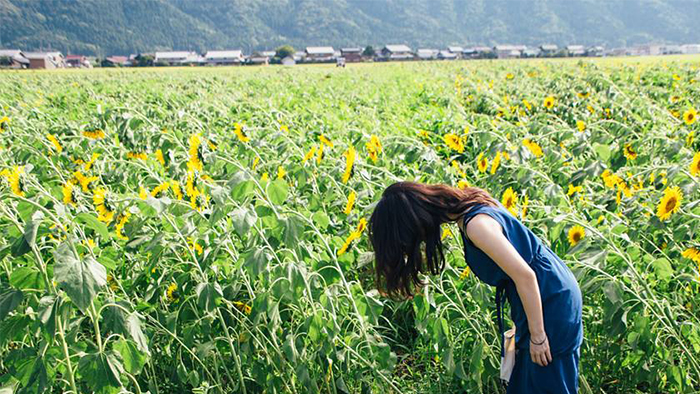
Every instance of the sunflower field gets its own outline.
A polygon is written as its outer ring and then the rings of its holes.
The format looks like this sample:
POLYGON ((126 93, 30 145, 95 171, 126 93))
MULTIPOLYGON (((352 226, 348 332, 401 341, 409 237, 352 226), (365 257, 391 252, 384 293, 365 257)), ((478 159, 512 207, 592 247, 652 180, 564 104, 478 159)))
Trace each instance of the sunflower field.
POLYGON ((385 300, 374 287, 373 259, 365 229, 374 204, 391 182, 407 180, 486 189, 549 245, 574 271, 584 296, 584 336, 580 365, 581 393, 696 393, 700 391, 700 144, 700 58, 666 57, 654 59, 633 59, 428 62, 296 67, 73 70, 0 73, 0 393, 505 393, 498 378, 500 358, 493 290, 468 271, 456 223, 445 224, 442 237, 447 249, 447 268, 410 301, 385 300))

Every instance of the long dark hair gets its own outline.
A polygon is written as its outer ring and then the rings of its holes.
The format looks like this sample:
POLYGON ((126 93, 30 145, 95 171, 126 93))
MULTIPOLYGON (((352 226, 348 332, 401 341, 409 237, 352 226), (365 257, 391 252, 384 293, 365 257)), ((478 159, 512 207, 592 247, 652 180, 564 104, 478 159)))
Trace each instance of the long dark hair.
POLYGON ((412 287, 422 288, 425 284, 419 277, 418 272, 438 274, 444 269, 445 261, 441 239, 441 224, 454 220, 447 215, 465 214, 475 204, 497 205, 497 201, 485 190, 477 187, 458 188, 443 184, 426 184, 408 181, 394 183, 386 188, 374 209, 367 226, 369 240, 375 256, 376 285, 379 290, 393 299, 404 299, 413 297, 412 287))

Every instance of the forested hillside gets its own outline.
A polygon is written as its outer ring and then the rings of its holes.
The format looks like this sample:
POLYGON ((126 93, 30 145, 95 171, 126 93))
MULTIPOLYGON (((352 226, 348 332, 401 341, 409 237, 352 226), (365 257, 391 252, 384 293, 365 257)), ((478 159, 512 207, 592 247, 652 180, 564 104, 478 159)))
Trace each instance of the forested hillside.
POLYGON ((548 42, 560 44, 575 43, 617 46, 653 41, 669 43, 700 42, 700 0, 346 0, 35 0, 0 0, 0 47, 16 47, 28 50, 52 48, 66 52, 103 55, 170 49, 187 49, 200 51, 213 48, 241 48, 247 51, 274 47, 281 44, 291 44, 297 47, 309 45, 379 45, 391 42, 420 46, 442 47, 451 44, 489 44, 504 43, 537 44, 548 42))

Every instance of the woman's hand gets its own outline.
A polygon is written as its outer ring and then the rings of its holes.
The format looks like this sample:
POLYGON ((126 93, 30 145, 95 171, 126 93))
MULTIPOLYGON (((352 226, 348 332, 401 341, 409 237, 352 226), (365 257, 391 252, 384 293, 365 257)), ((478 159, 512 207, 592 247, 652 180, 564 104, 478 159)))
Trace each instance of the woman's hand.
POLYGON ((531 336, 530 341, 530 353, 532 361, 537 364, 544 367, 550 362, 552 361, 552 358, 549 346, 549 342, 546 333, 531 336))

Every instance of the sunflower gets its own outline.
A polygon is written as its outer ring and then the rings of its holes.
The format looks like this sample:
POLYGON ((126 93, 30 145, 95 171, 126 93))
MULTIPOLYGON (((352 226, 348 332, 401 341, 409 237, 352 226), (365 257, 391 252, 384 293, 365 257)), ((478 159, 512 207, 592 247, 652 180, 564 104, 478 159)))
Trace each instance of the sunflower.
POLYGON ((344 154, 346 158, 346 166, 345 171, 342 177, 342 183, 346 184, 350 178, 354 173, 353 169, 356 153, 356 149, 351 145, 344 154))
POLYGON ((244 133, 243 128, 244 127, 240 124, 236 122, 234 125, 234 132, 238 139, 242 142, 247 142, 251 139, 244 133))
MULTIPOLYGON (((99 153, 92 153, 91 158, 90 160, 83 165, 85 171, 89 171, 95 162, 96 160, 100 155, 99 153)), ((144 157, 141 158, 144 160, 145 160, 145 154, 144 157)))
POLYGON ((626 143, 624 147, 623 153, 625 157, 629 160, 633 160, 637 158, 637 154, 630 143, 626 143))
POLYGON ((201 255, 203 253, 203 249, 201 245, 197 242, 197 240, 192 237, 187 237, 188 241, 189 248, 196 252, 197 255, 201 255))
POLYGON ((501 202, 505 208, 509 210, 513 215, 513 216, 517 215, 516 207, 517 201, 517 193, 513 190, 511 186, 502 194, 501 202))
POLYGON ((690 131, 686 137, 686 144, 687 146, 691 146, 693 144, 694 136, 695 132, 694 131, 690 131))
POLYGON ((12 171, 5 169, 0 173, 6 180, 9 184, 12 193, 18 196, 23 197, 25 196, 26 188, 26 184, 24 178, 25 175, 24 166, 14 166, 12 171))
POLYGON ((355 202, 356 198, 356 193, 354 190, 349 193, 344 211, 345 215, 349 215, 355 202))
POLYGON ((9 128, 10 120, 7 116, 2 116, 4 117, 0 118, 0 132, 7 130, 9 128))
POLYGON ((352 232, 346 239, 344 243, 338 251, 338 255, 342 255, 347 249, 352 241, 359 238, 367 225, 366 219, 361 218, 358 223, 356 230, 352 232))
POLYGON ((261 177, 261 181, 267 181, 269 178, 268 172, 264 172, 261 177))
POLYGON ((176 283, 171 283, 167 288, 166 293, 166 297, 168 301, 169 302, 174 303, 172 302, 177 302, 179 297, 177 293, 177 291, 178 287, 176 283))
POLYGON ((590 92, 586 91, 582 91, 584 92, 578 92, 577 95, 579 98, 583 98, 584 99, 589 97, 590 96, 590 92))
POLYGON ((700 174, 700 152, 696 152, 690 165, 689 170, 691 174, 691 175, 695 176, 700 174))
POLYGON ((278 166, 277 179, 283 179, 287 172, 286 171, 282 165, 280 165, 278 166))
POLYGON ((446 145, 453 150, 458 151, 456 152, 463 153, 464 151, 464 146, 463 142, 461 138, 455 134, 451 133, 447 133, 443 138, 446 145))
POLYGON ((77 202, 75 198, 74 187, 74 186, 73 182, 69 180, 69 181, 65 183, 62 187, 63 201, 66 205, 71 205, 75 206, 77 202))
POLYGON ((459 279, 462 280, 466 279, 468 276, 470 272, 470 270, 469 266, 466 266, 461 273, 459 279))
POLYGON ((190 206, 197 211, 202 212, 207 206, 209 201, 209 197, 201 190, 197 190, 195 195, 190 197, 190 206))
POLYGON ((526 195, 524 195, 523 198, 521 205, 522 206, 521 213, 521 218, 524 219, 525 219, 527 213, 529 202, 529 197, 526 195))
POLYGON ((81 171, 75 171, 73 175, 73 179, 75 180, 75 183, 80 184, 83 192, 87 193, 91 191, 94 187, 90 185, 99 179, 97 176, 87 176, 83 175, 81 171))
POLYGON ((585 231, 583 227, 579 225, 575 225, 570 228, 568 232, 568 239, 571 246, 573 246, 577 244, 580 240, 584 238, 585 234, 585 231))
POLYGON ((114 216, 114 207, 105 189, 101 188, 94 191, 93 198, 93 203, 95 206, 98 213, 98 219, 103 222, 107 223, 111 222, 114 216))
POLYGON ((317 164, 320 164, 323 158, 324 154, 323 148, 324 144, 322 143, 320 143, 318 148, 316 152, 317 152, 317 156, 316 160, 317 164))
POLYGON ((478 170, 483 173, 485 172, 488 166, 488 159, 484 154, 484 152, 482 152, 478 155, 477 159, 477 162, 478 170))
POLYGON ((327 145, 331 148, 335 147, 334 146, 332 142, 326 137, 322 134, 320 134, 319 137, 320 142, 327 145))
POLYGON ((280 125, 280 131, 287 133, 289 132, 289 129, 287 125, 280 125))
POLYGON ((131 213, 127 211, 123 213, 118 215, 116 220, 115 229, 116 234, 119 239, 123 239, 124 240, 129 239, 123 233, 123 228, 126 223, 131 215, 131 213))
POLYGON ((164 192, 168 190, 170 187, 170 183, 168 182, 163 182, 152 190, 150 194, 151 194, 152 197, 156 198, 160 198, 164 192))
POLYGON ((238 301, 233 301, 234 306, 242 312, 248 315, 252 312, 252 307, 242 302, 238 301))
POLYGON ((365 144, 370 158, 375 164, 378 158, 378 154, 382 152, 382 146, 380 142, 378 137, 376 135, 372 135, 369 142, 365 144))
POLYGON ((582 186, 581 185, 577 186, 573 186, 573 184, 569 184, 568 187, 567 196, 571 196, 576 193, 578 192, 579 194, 582 190, 582 186))
POLYGON ((699 250, 695 248, 691 247, 689 248, 688 248, 682 252, 682 256, 687 258, 697 263, 698 264, 700 264, 700 250, 699 250))
POLYGON ((657 207, 657 215, 662 221, 668 219, 671 215, 679 210, 681 201, 683 197, 681 192, 678 186, 668 187, 664 190, 664 194, 659 203, 657 207))
POLYGON ((465 180, 459 180, 458 183, 458 188, 463 189, 470 186, 469 182, 465 180))
POLYGON ((445 238, 453 236, 453 235, 449 227, 445 227, 441 235, 441 240, 444 240, 445 238))
POLYGON ((513 80, 514 78, 514 74, 512 73, 507 73, 505 77, 507 81, 508 80, 513 80))
POLYGON ((495 174, 496 171, 500 164, 501 159, 501 155, 502 155, 500 151, 498 151, 493 161, 491 166, 490 173, 491 175, 495 174))
MULTIPOLYGON (((312 146, 310 150, 306 153, 302 159, 302 163, 304 163, 313 157, 316 151, 316 147, 314 146, 312 146)), ((259 159, 257 156, 256 159, 259 159)))
POLYGON ((138 152, 130 151, 128 152, 127 153, 127 158, 130 159, 134 159, 147 160, 147 156, 145 152, 138 152))
POLYGON ((63 151, 63 148, 60 143, 56 136, 52 134, 47 134, 47 138, 51 143, 56 151, 59 153, 63 151))
POLYGON ((555 99, 553 96, 549 96, 545 98, 543 103, 544 107, 548 109, 552 109, 555 105, 556 100, 555 99))
POLYGON ((586 127, 586 126, 585 122, 581 120, 577 120, 576 122, 576 126, 579 131, 580 132, 581 132, 585 131, 586 127))
POLYGON ((82 132, 83 136, 87 137, 87 138, 95 140, 102 139, 106 136, 103 130, 99 129, 94 129, 96 130, 86 130, 82 132))
POLYGON ((183 195, 180 185, 178 181, 171 180, 170 182, 171 188, 173 192, 178 200, 182 200, 184 196, 183 195))
POLYGON ((189 159, 187 165, 188 170, 194 170, 201 171, 203 167, 202 161, 203 157, 201 150, 201 145, 202 139, 199 134, 192 134, 189 139, 189 159))
POLYGON ((155 153, 156 160, 163 166, 165 166, 165 161, 163 153, 161 149, 157 149, 155 153))
POLYGON ((532 106, 530 102, 526 99, 522 99, 522 103, 524 104, 528 111, 530 111, 532 110, 532 106))
POLYGON ((527 147, 536 157, 542 156, 543 152, 541 148, 536 142, 532 141, 529 139, 524 139, 523 141, 523 145, 527 147))
POLYGON ((683 117, 683 121, 684 121, 686 125, 692 125, 697 119, 698 115, 697 111, 693 108, 691 108, 684 112, 683 117))

